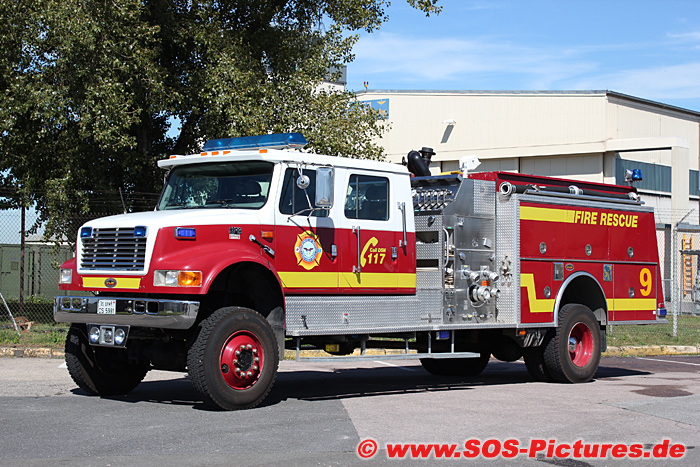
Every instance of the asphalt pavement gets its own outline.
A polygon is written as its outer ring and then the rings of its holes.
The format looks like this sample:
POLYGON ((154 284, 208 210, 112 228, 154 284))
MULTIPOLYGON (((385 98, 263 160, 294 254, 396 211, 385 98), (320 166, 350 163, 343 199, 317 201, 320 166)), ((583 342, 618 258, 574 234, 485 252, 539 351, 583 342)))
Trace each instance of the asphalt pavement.
POLYGON ((483 374, 476 378, 437 377, 426 373, 417 361, 378 361, 321 363, 282 361, 275 387, 260 408, 236 412, 213 412, 203 405, 184 374, 153 371, 139 387, 127 396, 107 398, 90 397, 74 385, 60 359, 0 358, 0 466, 70 465, 93 466, 216 466, 455 465, 557 465, 575 467, 631 464, 632 459, 546 459, 544 449, 531 459, 525 453, 509 459, 499 455, 491 459, 437 458, 412 460, 388 457, 387 445, 401 443, 454 443, 462 449, 466 440, 490 441, 492 447, 511 439, 525 447, 534 439, 552 444, 603 443, 641 444, 647 452, 667 438, 671 444, 682 444, 686 452, 681 459, 634 459, 634 465, 700 466, 700 357, 665 356, 653 357, 604 358, 594 381, 579 385, 533 383, 522 362, 504 363, 492 360, 483 374), (358 456, 358 446, 369 438, 377 443, 378 451, 366 461, 358 456))

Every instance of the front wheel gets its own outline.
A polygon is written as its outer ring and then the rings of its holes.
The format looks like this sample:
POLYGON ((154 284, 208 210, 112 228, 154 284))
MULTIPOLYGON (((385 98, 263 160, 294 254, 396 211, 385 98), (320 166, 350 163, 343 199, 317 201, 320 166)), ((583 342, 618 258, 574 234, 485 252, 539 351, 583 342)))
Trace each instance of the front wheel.
POLYGON ((70 376, 79 387, 91 395, 109 396, 126 394, 138 386, 145 376, 149 369, 148 365, 130 363, 125 349, 100 347, 90 345, 87 338, 85 325, 72 324, 67 334, 65 350, 65 360, 70 376))
POLYGON ((187 361, 190 380, 207 405, 224 410, 235 410, 256 407, 268 394, 276 377, 279 360, 277 343, 273 330, 265 318, 253 310, 239 307, 226 307, 218 310, 209 317, 202 321, 198 334, 188 353, 187 361))
POLYGON ((601 356, 601 336, 599 323, 589 308, 579 304, 567 304, 559 310, 559 325, 553 337, 544 348, 544 362, 548 372, 555 381, 569 383, 579 383, 586 382, 593 378, 598 368, 601 356))

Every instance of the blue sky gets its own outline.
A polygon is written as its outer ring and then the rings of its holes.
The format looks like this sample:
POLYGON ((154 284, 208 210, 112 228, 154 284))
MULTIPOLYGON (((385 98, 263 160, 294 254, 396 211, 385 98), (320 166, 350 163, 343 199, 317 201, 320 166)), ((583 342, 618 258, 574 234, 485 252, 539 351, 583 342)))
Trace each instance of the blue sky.
POLYGON ((354 49, 356 60, 348 65, 348 90, 362 91, 366 80, 370 90, 611 90, 700 112, 700 0, 596 0, 522 1, 508 0, 441 0, 442 14, 430 17, 409 7, 405 0, 394 0, 388 9, 389 21, 373 34, 363 34, 354 49))

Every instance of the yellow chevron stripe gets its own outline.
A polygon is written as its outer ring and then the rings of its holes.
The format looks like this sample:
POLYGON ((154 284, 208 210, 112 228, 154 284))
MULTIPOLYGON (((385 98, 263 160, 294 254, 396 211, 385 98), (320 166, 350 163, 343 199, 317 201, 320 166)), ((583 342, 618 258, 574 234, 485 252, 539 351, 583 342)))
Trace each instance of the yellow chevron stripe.
POLYGON ((551 222, 564 223, 574 223, 574 218, 575 210, 560 209, 552 208, 545 208, 529 206, 520 206, 520 220, 527 220, 551 222))
POLYGON ((608 309, 616 311, 656 311, 656 299, 652 298, 645 298, 639 299, 628 298, 624 299, 607 299, 608 309))
POLYGON ((83 277, 83 287, 92 288, 108 289, 109 288, 132 289, 138 289, 140 285, 141 278, 112 278, 116 280, 116 285, 113 287, 106 287, 105 282, 109 277, 83 277))
MULTIPOLYGON (((537 313, 552 312, 555 304, 555 299, 537 299, 533 274, 521 274, 521 287, 525 287, 527 291, 529 307, 532 313, 537 313)), ((652 298, 641 298, 637 299, 629 298, 619 298, 615 299, 607 299, 608 311, 652 311, 656 310, 656 299, 652 298)))
POLYGON ((416 288, 416 274, 406 273, 397 274, 389 273, 344 273, 322 272, 286 272, 282 271, 278 272, 284 288, 335 288, 339 287, 360 288, 416 288))
POLYGON ((554 309, 555 299, 537 299, 534 278, 534 274, 521 274, 520 279, 520 283, 521 287, 526 287, 530 312, 535 313, 551 313, 554 309))

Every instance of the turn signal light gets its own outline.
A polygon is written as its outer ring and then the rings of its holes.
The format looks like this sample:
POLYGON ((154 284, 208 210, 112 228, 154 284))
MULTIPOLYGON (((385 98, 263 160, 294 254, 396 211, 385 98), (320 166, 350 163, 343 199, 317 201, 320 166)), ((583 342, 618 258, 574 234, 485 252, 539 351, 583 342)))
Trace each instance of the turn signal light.
POLYGON ((180 271, 178 275, 178 285, 186 287, 196 287, 201 286, 202 282, 202 273, 198 271, 180 271))

